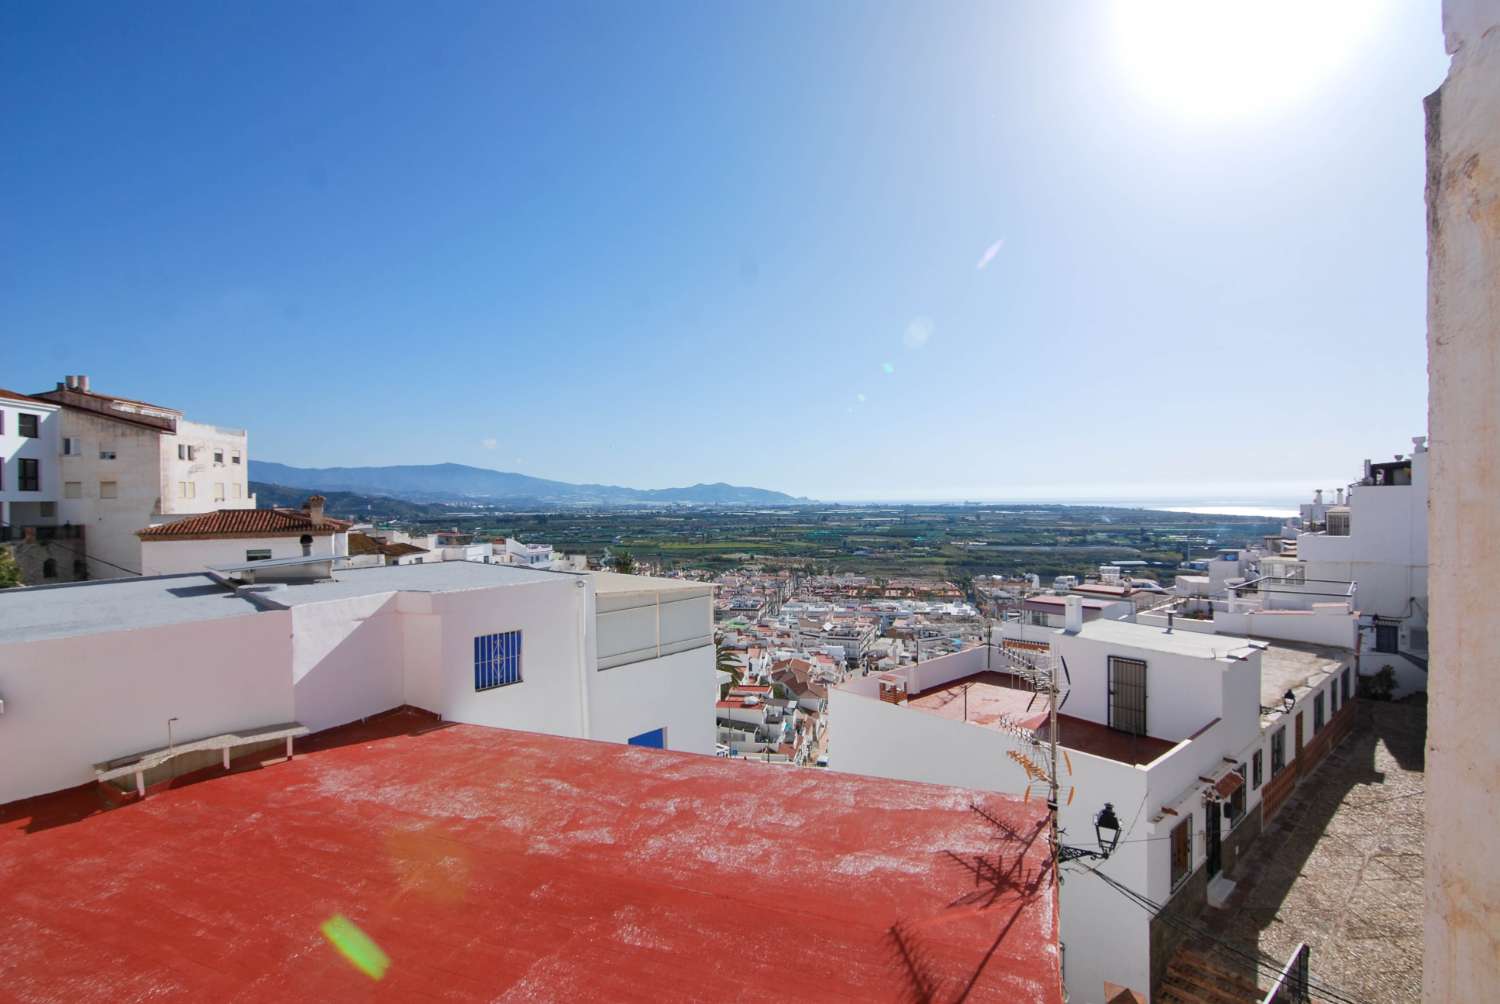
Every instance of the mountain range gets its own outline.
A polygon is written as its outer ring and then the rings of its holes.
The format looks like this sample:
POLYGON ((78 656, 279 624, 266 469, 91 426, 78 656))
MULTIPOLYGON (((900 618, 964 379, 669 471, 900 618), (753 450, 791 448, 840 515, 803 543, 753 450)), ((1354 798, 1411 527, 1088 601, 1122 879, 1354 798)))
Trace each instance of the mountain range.
POLYGON ((381 495, 417 502, 479 502, 628 505, 635 504, 759 505, 787 505, 811 501, 777 491, 719 483, 660 489, 640 489, 598 484, 577 484, 452 463, 361 467, 302 468, 251 459, 248 474, 251 481, 324 492, 341 491, 381 495))

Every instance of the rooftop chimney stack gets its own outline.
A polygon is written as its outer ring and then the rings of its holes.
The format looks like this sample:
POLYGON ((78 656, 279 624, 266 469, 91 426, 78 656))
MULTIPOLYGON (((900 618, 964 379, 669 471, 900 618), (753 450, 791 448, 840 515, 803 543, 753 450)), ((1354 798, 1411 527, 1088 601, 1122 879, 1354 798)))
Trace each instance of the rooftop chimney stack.
POLYGON ((308 512, 309 517, 314 524, 322 524, 324 517, 324 509, 326 502, 326 497, 319 495, 314 495, 309 497, 304 505, 304 509, 308 512))
POLYGON ((81 374, 76 377, 76 386, 78 390, 84 393, 90 393, 90 380, 88 375, 81 374))
POLYGON ((67 389, 72 390, 77 388, 78 384, 78 378, 73 375, 66 375, 64 383, 59 385, 59 389, 67 389))
POLYGON ((1081 631, 1083 624, 1082 599, 1075 595, 1064 596, 1065 614, 1065 631, 1069 634, 1076 634, 1081 631))
POLYGON ((1413 448, 1413 454, 1423 453, 1427 451, 1427 445, 1426 447, 1427 436, 1412 436, 1413 448))
POLYGON ((1318 488, 1315 492, 1314 504, 1319 505, 1323 504, 1323 490, 1318 488))
POLYGON ((1344 488, 1337 488, 1336 493, 1337 505, 1342 506, 1345 502, 1344 496, 1345 490, 1344 488))

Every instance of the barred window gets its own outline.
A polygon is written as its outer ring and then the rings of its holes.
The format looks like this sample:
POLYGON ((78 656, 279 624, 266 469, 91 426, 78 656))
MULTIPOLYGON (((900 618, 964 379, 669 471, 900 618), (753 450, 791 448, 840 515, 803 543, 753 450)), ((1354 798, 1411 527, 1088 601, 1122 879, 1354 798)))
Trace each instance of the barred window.
POLYGON ((474 684, 476 692, 522 682, 521 665, 522 644, 521 631, 515 630, 475 637, 474 642, 474 684))

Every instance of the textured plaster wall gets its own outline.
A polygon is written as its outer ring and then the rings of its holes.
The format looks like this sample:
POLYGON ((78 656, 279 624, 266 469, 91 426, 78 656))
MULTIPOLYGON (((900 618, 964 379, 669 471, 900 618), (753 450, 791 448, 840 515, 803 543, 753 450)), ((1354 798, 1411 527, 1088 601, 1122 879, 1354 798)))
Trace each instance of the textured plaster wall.
POLYGON ((1429 530, 1431 569, 1431 672, 1427 752, 1424 998, 1430 1002, 1491 999, 1500 961, 1500 867, 1500 729, 1496 729, 1491 695, 1500 662, 1500 626, 1483 587, 1500 557, 1500 284, 1500 5, 1490 0, 1444 0, 1443 27, 1451 64, 1446 82, 1428 99, 1429 351, 1429 426, 1433 440, 1429 530))

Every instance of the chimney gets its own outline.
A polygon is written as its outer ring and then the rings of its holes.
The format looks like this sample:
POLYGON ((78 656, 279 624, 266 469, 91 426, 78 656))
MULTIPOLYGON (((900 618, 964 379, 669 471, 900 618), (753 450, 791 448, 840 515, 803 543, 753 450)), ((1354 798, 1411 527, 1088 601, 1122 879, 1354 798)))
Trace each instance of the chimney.
MULTIPOLYGON (((1166 629, 1166 633, 1172 633, 1173 631, 1174 612, 1169 609, 1166 615, 1167 622, 1166 629)), ((1231 609, 1232 607, 1232 600, 1231 598, 1231 609)))
POLYGON ((324 509, 326 502, 326 497, 319 495, 313 495, 308 498, 304 504, 304 509, 308 514, 311 521, 315 524, 322 524, 324 517, 324 509))
POLYGON ((65 378, 64 383, 59 385, 59 389, 67 389, 72 390, 77 388, 78 382, 78 378, 73 375, 66 375, 65 378))
POLYGON ((1065 631, 1069 634, 1076 634, 1080 632, 1083 624, 1082 601, 1081 597, 1074 595, 1064 596, 1065 614, 1065 631))
POLYGON ((1323 503, 1323 490, 1318 488, 1315 492, 1314 505, 1320 505, 1323 503))
POLYGON ((1336 491, 1337 505, 1341 506, 1344 505, 1344 496, 1345 488, 1338 488, 1336 491))
POLYGON ((1426 440, 1427 442, 1427 436, 1417 436, 1412 437, 1413 447, 1413 454, 1423 453, 1427 451, 1426 440))
POLYGON ((76 383, 76 388, 83 393, 90 393, 90 380, 88 375, 81 374, 75 377, 76 383))

